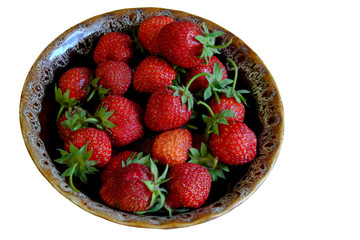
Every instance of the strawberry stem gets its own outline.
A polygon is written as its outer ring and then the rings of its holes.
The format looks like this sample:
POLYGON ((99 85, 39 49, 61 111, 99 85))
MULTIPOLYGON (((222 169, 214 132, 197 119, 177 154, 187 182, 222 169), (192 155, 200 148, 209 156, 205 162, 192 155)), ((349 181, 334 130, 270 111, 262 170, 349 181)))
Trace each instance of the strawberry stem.
POLYGON ((197 79, 198 77, 205 76, 210 76, 210 74, 205 72, 201 73, 200 73, 196 75, 192 78, 191 78, 185 88, 184 93, 185 95, 189 90, 189 88, 193 81, 197 79))
POLYGON ((237 66, 233 60, 232 59, 228 59, 228 60, 233 66, 235 70, 235 72, 233 84, 231 90, 232 93, 234 93, 235 89, 238 76, 238 70, 237 66))
POLYGON ((232 39, 230 39, 226 44, 219 46, 207 44, 206 46, 212 48, 219 49, 223 49, 230 45, 232 43, 232 39))
POLYGON ((75 186, 73 183, 73 176, 75 171, 78 164, 79 163, 75 163, 75 164, 71 169, 71 171, 69 177, 69 182, 71 187, 75 192, 79 192, 79 191, 75 186))
POLYGON ((204 102, 202 101, 198 101, 197 103, 206 107, 213 118, 214 116, 215 118, 215 115, 210 106, 204 102))

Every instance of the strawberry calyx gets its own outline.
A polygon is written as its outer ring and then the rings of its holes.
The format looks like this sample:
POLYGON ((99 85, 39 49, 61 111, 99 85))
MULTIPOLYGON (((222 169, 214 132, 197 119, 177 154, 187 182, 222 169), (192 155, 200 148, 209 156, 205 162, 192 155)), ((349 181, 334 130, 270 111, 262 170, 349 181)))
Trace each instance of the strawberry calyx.
POLYGON ((214 53, 219 54, 221 54, 219 50, 225 48, 231 44, 232 43, 232 39, 231 39, 226 43, 225 44, 220 46, 216 46, 215 43, 216 38, 224 34, 224 32, 220 31, 215 31, 211 33, 210 34, 209 30, 204 22, 203 24, 204 36, 203 35, 199 35, 195 36, 195 40, 196 38, 202 45, 203 43, 203 49, 200 58, 205 59, 206 59, 207 63, 209 62, 214 53))
POLYGON ((151 173, 153 174, 153 180, 142 180, 144 183, 152 193, 151 202, 147 211, 139 211, 135 213, 139 214, 143 214, 152 212, 156 212, 163 208, 165 203, 165 194, 167 193, 166 189, 160 186, 162 184, 168 181, 170 179, 166 177, 168 170, 168 165, 166 165, 165 169, 161 175, 159 177, 159 172, 157 167, 153 160, 151 159, 150 154, 146 156, 145 155, 145 160, 140 159, 140 161, 148 161, 150 164, 151 173))
POLYGON ((92 90, 87 99, 87 103, 88 102, 92 99, 95 94, 97 94, 99 98, 99 100, 103 99, 106 95, 111 89, 101 87, 103 86, 99 84, 100 77, 96 77, 91 79, 90 82, 89 88, 93 89, 92 90))
POLYGON ((75 106, 74 108, 71 108, 65 112, 65 115, 67 119, 61 123, 65 128, 69 128, 71 131, 75 131, 82 128, 86 128, 90 126, 89 125, 98 123, 98 121, 96 118, 88 117, 89 115, 86 110, 83 109, 75 106))
POLYGON ((187 84, 186 86, 180 85, 182 86, 177 85, 167 86, 171 89, 174 90, 173 96, 176 96, 181 98, 181 101, 183 105, 187 104, 189 112, 193 107, 195 101, 193 96, 189 89, 191 83, 199 77, 204 76, 208 76, 211 74, 204 72, 198 74, 192 78, 190 80, 187 84))
POLYGON ((226 179, 224 172, 224 171, 229 172, 229 168, 225 165, 219 162, 217 157, 215 157, 210 153, 208 148, 204 142, 203 143, 202 141, 200 150, 196 148, 191 148, 189 154, 189 156, 191 160, 188 162, 195 163, 201 165, 207 169, 211 175, 212 181, 217 181, 219 177, 220 178, 226 179))
POLYGON ((204 91, 202 94, 204 99, 205 100, 209 99, 213 94, 216 98, 218 103, 220 102, 218 94, 219 91, 221 93, 225 91, 225 90, 229 84, 233 83, 233 80, 229 79, 222 79, 223 77, 223 73, 221 69, 220 65, 217 61, 214 65, 212 74, 206 75, 206 78, 209 84, 209 85, 204 91))
POLYGON ((68 90, 64 93, 63 94, 62 90, 55 85, 55 101, 60 104, 60 108, 58 112, 56 120, 57 120, 61 117, 60 116, 65 109, 67 109, 71 108, 75 106, 80 102, 76 100, 75 97, 69 98, 70 93, 70 89, 66 89, 68 90))
POLYGON ((214 114, 214 113, 209 105, 202 101, 198 101, 197 103, 206 107, 211 116, 208 116, 204 114, 202 116, 203 121, 206 123, 205 136, 206 140, 207 139, 209 138, 210 133, 215 133, 213 134, 219 135, 218 124, 222 124, 229 125, 229 124, 226 118, 229 117, 233 117, 235 113, 231 110, 224 110, 218 113, 214 114))
POLYGON ((76 192, 80 192, 75 186, 73 182, 73 176, 78 177, 82 182, 86 184, 88 180, 86 174, 93 174, 99 170, 94 167, 98 162, 90 159, 91 154, 93 150, 87 151, 88 144, 86 144, 80 148, 75 147, 70 141, 70 147, 68 152, 62 149, 59 149, 61 157, 55 160, 58 163, 67 165, 68 168, 62 173, 61 177, 69 177, 70 187, 76 192))
MULTIPOLYGON (((233 66, 235 71, 234 76, 234 78, 231 89, 230 87, 228 87, 224 88, 221 92, 225 94, 226 94, 227 97, 234 98, 239 103, 244 103, 245 106, 247 106, 247 104, 246 100, 243 96, 242 94, 246 93, 250 93, 250 91, 246 90, 235 90, 236 85, 238 76, 238 68, 236 64, 232 59, 228 59, 228 60, 233 66)), ((219 104, 219 101, 218 102, 219 104)))
POLYGON ((91 116, 91 119, 94 119, 93 122, 95 125, 95 127, 101 130, 103 130, 115 127, 117 126, 112 122, 108 119, 113 115, 114 111, 107 111, 108 107, 106 106, 100 106, 100 107, 96 109, 95 113, 91 116))

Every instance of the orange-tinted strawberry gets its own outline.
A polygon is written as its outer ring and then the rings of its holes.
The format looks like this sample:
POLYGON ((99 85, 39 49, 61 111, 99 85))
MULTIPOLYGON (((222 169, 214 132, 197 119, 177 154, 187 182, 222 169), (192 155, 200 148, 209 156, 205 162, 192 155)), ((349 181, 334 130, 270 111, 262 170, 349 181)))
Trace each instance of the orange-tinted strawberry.
POLYGON ((175 78, 175 70, 171 65, 161 58, 156 56, 150 56, 141 61, 137 67, 134 73, 133 79, 133 83, 134 89, 140 92, 152 92, 160 88, 163 88, 169 85, 172 85, 172 82, 175 78))
POLYGON ((192 114, 192 110, 188 108, 188 104, 183 104, 180 95, 174 94, 176 92, 174 90, 166 88, 162 88, 164 89, 159 89, 151 94, 146 107, 144 118, 144 123, 150 130, 159 132, 177 128, 182 126, 186 124, 189 120, 192 114))
POLYGON ((103 88, 110 90, 106 93, 109 95, 117 95, 122 96, 128 89, 131 83, 132 75, 132 71, 128 64, 124 62, 118 61, 113 61, 104 61, 99 63, 95 71, 95 77, 99 78, 98 83, 103 88))
POLYGON ((165 202, 165 207, 170 210, 176 208, 197 208, 203 205, 207 199, 209 195, 211 186, 211 178, 210 174, 207 169, 202 166, 198 164, 185 162, 181 164, 176 165, 170 168, 167 178, 169 178, 168 182, 166 182, 165 187, 168 192, 165 202))
MULTIPOLYGON (((108 119, 108 121, 112 122, 116 127, 107 128, 106 132, 107 132, 111 140, 112 145, 116 147, 124 146, 133 142, 142 137, 144 133, 142 123, 142 109, 140 105, 126 98, 119 96, 115 95, 111 95, 102 99, 99 104, 99 108, 102 107, 106 107, 108 112, 114 112, 108 119)), ((99 124, 101 125, 101 121, 99 124)))
POLYGON ((153 146, 152 155, 154 159, 158 160, 158 164, 172 166, 185 162, 188 158, 188 152, 192 145, 192 136, 189 130, 185 129, 177 128, 179 129, 170 130, 163 132, 157 136, 154 142, 153 146))
POLYGON ((174 21, 174 19, 170 17, 166 16, 154 16, 144 20, 140 25, 138 35, 138 39, 140 43, 145 49, 149 51, 151 55, 159 55, 160 51, 158 45, 158 40, 157 42, 158 35, 162 27, 163 27, 169 23, 174 21))
MULTIPOLYGON (((213 74, 214 72, 214 67, 215 63, 218 63, 221 71, 221 78, 222 80, 227 79, 228 75, 227 76, 227 71, 225 67, 218 58, 214 55, 210 58, 210 62, 209 60, 208 64, 204 58, 198 65, 187 70, 185 77, 186 84, 187 83, 188 83, 190 79, 191 79, 198 74, 201 73, 205 72, 213 74)), ((203 89, 206 89, 209 85, 209 83, 206 77, 207 76, 203 76, 199 77, 191 84, 190 89, 192 91, 197 92, 203 89)))
POLYGON ((96 64, 98 64, 101 62, 111 60, 118 61, 122 61, 128 63, 134 58, 134 47, 131 38, 127 34, 119 32, 112 32, 106 34, 102 36, 96 46, 94 51, 93 58, 96 64))
POLYGON ((237 102, 235 98, 231 97, 227 97, 226 95, 220 95, 219 97, 220 103, 217 102, 216 98, 212 98, 209 103, 209 105, 211 108, 214 114, 217 114, 225 110, 232 110, 233 112, 233 116, 231 117, 225 117, 228 122, 236 121, 237 122, 243 122, 245 114, 245 108, 242 102, 237 102))
POLYGON ((212 133, 209 140, 211 152, 221 162, 230 165, 244 164, 250 162, 255 158, 256 154, 257 141, 256 136, 252 130, 247 127, 244 123, 240 122, 236 122, 228 125, 223 124, 219 124, 219 135, 212 133))

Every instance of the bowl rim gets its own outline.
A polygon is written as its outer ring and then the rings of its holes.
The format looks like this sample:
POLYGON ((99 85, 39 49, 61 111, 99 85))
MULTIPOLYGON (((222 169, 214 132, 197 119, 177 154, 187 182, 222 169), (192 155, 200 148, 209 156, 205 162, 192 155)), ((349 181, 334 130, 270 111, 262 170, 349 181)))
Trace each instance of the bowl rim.
POLYGON ((103 13, 87 19, 69 28, 53 40, 40 54, 32 66, 26 78, 21 94, 19 110, 19 118, 22 135, 29 155, 40 172, 55 189, 65 197, 78 206, 96 216, 124 225, 136 227, 155 228, 175 228, 191 226, 217 218, 231 211, 249 198, 262 184, 266 179, 273 168, 279 154, 283 140, 284 134, 284 113, 282 101, 276 84, 271 74, 257 54, 239 38, 224 28, 206 19, 196 15, 182 11, 164 8, 143 7, 145 8, 127 8, 103 13), (278 145, 272 152, 271 163, 263 176, 244 197, 236 201, 232 201, 221 211, 208 214, 200 214, 200 217, 194 218, 189 221, 174 221, 168 220, 155 224, 148 220, 144 221, 132 220, 129 221, 112 214, 107 214, 107 210, 102 205, 94 206, 90 206, 90 202, 87 196, 81 193, 77 194, 69 189, 63 186, 61 180, 56 172, 52 168, 52 163, 47 160, 50 158, 47 152, 41 151, 43 144, 39 135, 41 126, 32 126, 33 122, 29 122, 29 118, 32 119, 38 117, 39 112, 29 111, 29 88, 29 83, 37 81, 37 63, 41 60, 42 56, 47 54, 59 40, 64 39, 79 26, 85 24, 91 24, 98 20, 107 16, 121 16, 133 11, 154 12, 170 12, 175 16, 186 16, 206 22, 209 29, 216 27, 231 35, 231 37, 238 41, 232 44, 240 44, 247 47, 251 59, 264 67, 266 71, 265 76, 276 92, 277 96, 275 100, 277 105, 276 111, 280 118, 280 122, 276 127, 279 134, 277 137, 278 145), (104 212, 98 212, 100 208, 104 212))

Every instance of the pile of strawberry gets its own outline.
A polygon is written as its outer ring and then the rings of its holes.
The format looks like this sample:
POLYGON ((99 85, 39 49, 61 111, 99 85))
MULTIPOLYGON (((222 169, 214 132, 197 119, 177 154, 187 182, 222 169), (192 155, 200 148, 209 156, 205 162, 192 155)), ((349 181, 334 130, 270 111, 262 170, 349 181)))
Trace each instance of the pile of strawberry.
POLYGON ((246 164, 255 158, 257 141, 254 133, 243 123, 246 103, 242 95, 248 91, 235 89, 237 78, 237 67, 231 59, 228 60, 235 68, 234 80, 228 79, 226 66, 213 54, 219 54, 221 49, 231 44, 231 40, 223 46, 215 46, 215 39, 223 34, 220 30, 210 33, 205 24, 201 27, 195 23, 184 21, 178 21, 166 16, 154 16, 143 21, 132 39, 129 34, 118 32, 107 33, 100 38, 93 53, 93 59, 97 68, 92 70, 86 67, 71 68, 62 74, 55 88, 55 99, 61 105, 57 118, 58 133, 64 145, 56 162, 68 166, 61 176, 68 177, 71 188, 78 192, 73 177, 79 178, 85 184, 88 180, 87 175, 99 172, 101 185, 99 195, 105 204, 127 212, 142 213, 168 210, 170 214, 175 210, 201 207, 209 196, 212 181, 225 177, 224 171, 229 171, 228 165, 246 164), (145 97, 147 104, 141 104, 124 96, 130 88, 145 97), (136 47, 141 47, 142 57, 136 67, 132 68, 128 65, 135 59, 136 47))

